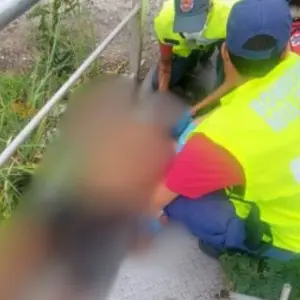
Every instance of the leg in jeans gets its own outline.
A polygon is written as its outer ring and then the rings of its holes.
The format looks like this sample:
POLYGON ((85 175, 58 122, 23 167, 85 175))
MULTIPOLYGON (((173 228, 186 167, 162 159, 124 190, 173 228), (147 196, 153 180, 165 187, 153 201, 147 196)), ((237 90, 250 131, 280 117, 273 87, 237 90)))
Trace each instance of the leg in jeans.
MULTIPOLYGON (((187 57, 183 57, 176 55, 174 55, 172 62, 171 75, 169 87, 171 88, 177 85, 182 80, 186 73, 190 71, 196 66, 198 59, 199 55, 199 51, 194 51, 187 57)), ((154 73, 152 80, 152 85, 155 90, 158 88, 158 67, 154 73)))
POLYGON ((166 207, 164 211, 170 220, 182 222, 192 234, 196 236, 201 241, 212 246, 216 249, 221 250, 239 248, 243 247, 243 242, 245 237, 245 233, 243 221, 236 216, 234 206, 228 200, 224 192, 223 191, 219 191, 197 199, 188 199, 182 196, 180 196, 166 207))
MULTIPOLYGON (((181 196, 165 207, 164 212, 170 221, 174 221, 183 223, 191 233, 199 239, 203 243, 220 252, 227 250, 234 250, 252 253, 244 244, 245 236, 245 222, 236 215, 234 206, 228 199, 224 191, 218 191, 202 197, 198 199, 191 199, 181 196)), ((284 260, 288 260, 295 256, 295 254, 285 250, 280 249, 273 247, 271 247, 260 256, 267 257, 272 257, 284 260)))

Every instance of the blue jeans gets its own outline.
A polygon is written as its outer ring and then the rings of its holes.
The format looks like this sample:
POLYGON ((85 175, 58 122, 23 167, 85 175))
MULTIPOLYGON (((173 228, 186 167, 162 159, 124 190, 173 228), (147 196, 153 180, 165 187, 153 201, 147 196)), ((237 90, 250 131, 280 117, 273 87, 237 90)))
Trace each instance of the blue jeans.
MULTIPOLYGON (((187 57, 183 57, 176 55, 173 56, 171 72, 171 76, 169 86, 171 88, 179 84, 183 77, 197 65, 199 57, 199 51, 194 51, 187 57)), ((152 86, 154 90, 158 90, 158 68, 157 68, 153 75, 152 82, 152 86)))
MULTIPOLYGON (((249 253, 255 255, 256 253, 247 248, 244 244, 246 238, 245 229, 245 221, 240 218, 236 215, 234 206, 228 199, 224 191, 218 191, 192 200, 183 196, 180 196, 164 208, 164 212, 170 220, 183 223, 191 233, 195 236, 202 242, 221 252, 227 250, 235 250, 249 253)), ((265 257, 275 258, 283 260, 288 260, 296 256, 297 254, 271 246, 258 255, 265 257)))
MULTIPOLYGON (((169 87, 172 88, 179 84, 184 77, 188 72, 192 71, 197 64, 199 59, 197 52, 193 52, 189 57, 185 57, 175 56, 173 57, 169 87)), ((217 71, 217 80, 215 88, 219 87, 224 81, 224 71, 222 58, 220 52, 217 57, 217 61, 216 65, 217 71)), ((158 87, 158 69, 157 67, 153 75, 152 82, 152 88, 157 91, 158 87)))
MULTIPOLYGON (((209 49, 205 51, 197 50, 192 51, 188 57, 182 57, 174 54, 172 61, 171 76, 170 80, 169 87, 172 88, 179 84, 186 74, 194 69, 197 65, 199 61, 202 62, 208 61, 211 57, 215 49, 215 45, 212 45, 209 49)), ((158 70, 157 68, 153 75, 152 82, 152 86, 155 91, 158 87, 158 70)))

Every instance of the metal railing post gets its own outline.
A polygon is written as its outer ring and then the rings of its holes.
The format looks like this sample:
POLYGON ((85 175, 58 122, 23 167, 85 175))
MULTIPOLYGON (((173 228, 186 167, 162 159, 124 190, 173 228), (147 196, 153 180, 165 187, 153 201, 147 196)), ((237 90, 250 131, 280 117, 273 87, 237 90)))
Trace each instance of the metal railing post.
POLYGON ((18 17, 25 13, 28 10, 34 5, 38 3, 41 0, 0 0, 0 31, 7 25, 18 17))
POLYGON ((139 5, 140 8, 137 14, 132 19, 129 24, 130 34, 130 51, 129 55, 130 59, 130 69, 131 75, 134 79, 138 80, 140 77, 141 52, 142 48, 142 37, 143 23, 142 25, 143 19, 143 5, 142 0, 133 0, 133 7, 137 5, 139 5))

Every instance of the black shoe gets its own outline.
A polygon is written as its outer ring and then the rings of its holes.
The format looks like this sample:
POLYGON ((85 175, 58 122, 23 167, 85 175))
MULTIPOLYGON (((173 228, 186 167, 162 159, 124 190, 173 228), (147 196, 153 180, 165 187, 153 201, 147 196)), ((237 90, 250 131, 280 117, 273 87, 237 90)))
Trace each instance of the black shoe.
POLYGON ((222 255, 223 251, 215 248, 212 246, 199 240, 198 242, 198 246, 201 251, 210 257, 214 259, 218 260, 221 255, 222 255))

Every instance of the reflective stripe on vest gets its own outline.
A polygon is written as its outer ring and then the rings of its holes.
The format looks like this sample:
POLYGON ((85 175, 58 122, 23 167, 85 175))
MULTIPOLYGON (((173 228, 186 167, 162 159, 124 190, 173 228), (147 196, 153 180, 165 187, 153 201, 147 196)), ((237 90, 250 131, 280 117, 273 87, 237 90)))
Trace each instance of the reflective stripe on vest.
MULTIPOLYGON (((175 11, 174 6, 174 0, 165 1, 161 11, 157 16, 154 21, 154 26, 156 34, 160 42, 167 44, 171 44, 173 47, 173 52, 178 55, 185 57, 189 56, 192 50, 199 49, 206 49, 207 45, 202 46, 187 40, 178 33, 173 32, 175 11)), ((203 31, 203 39, 211 40, 211 44, 217 41, 225 38, 227 21, 230 11, 232 7, 238 0, 212 0, 212 6, 208 16, 207 24, 203 31)))
MULTIPOLYGON (((245 173, 246 183, 244 199, 255 203, 259 207, 261 220, 270 226, 273 243, 277 247, 300 253, 300 79, 300 57, 291 52, 280 64, 265 77, 249 81, 224 97, 221 101, 222 105, 208 116, 192 133, 201 132, 218 144, 229 150, 237 159, 243 167, 245 173)), ((237 214, 242 218, 246 218, 252 205, 231 199, 235 206, 237 214)))

